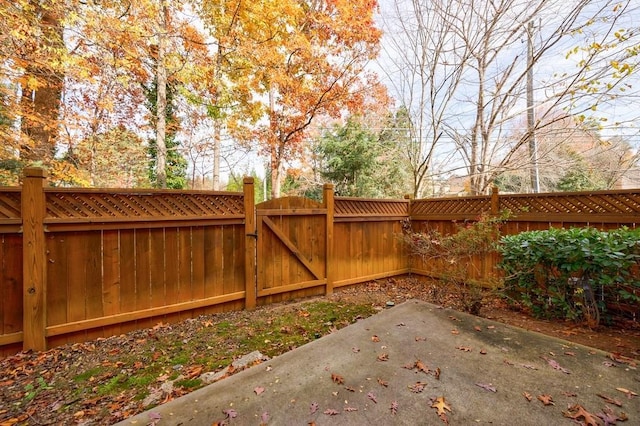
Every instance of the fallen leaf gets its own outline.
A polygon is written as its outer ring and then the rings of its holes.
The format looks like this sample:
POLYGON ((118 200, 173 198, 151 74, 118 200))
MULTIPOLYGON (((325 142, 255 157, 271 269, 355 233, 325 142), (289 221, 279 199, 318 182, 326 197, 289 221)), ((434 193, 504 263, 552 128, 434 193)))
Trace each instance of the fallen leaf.
POLYGON ((431 407, 436 409, 438 415, 442 421, 446 424, 448 424, 448 420, 446 416, 447 411, 451 412, 451 408, 443 396, 441 396, 434 399, 433 397, 431 400, 432 402, 431 407))
POLYGON ((537 396, 537 399, 541 401, 545 406, 550 405, 555 405, 555 404, 551 395, 546 394, 542 394, 537 396))
POLYGON ((482 349, 478 352, 482 355, 486 355, 487 353, 488 352, 484 349, 482 349))
POLYGON ((629 419, 626 414, 622 412, 617 416, 610 407, 605 407, 601 413, 597 413, 596 416, 603 420, 605 426, 616 425, 616 421, 625 421, 629 419))
POLYGON ((479 332, 483 331, 481 330, 483 329, 479 326, 475 326, 474 329, 475 330, 479 332))
POLYGON ((638 396, 638 394, 630 390, 623 388, 617 388, 615 389, 627 395, 628 398, 630 399, 635 396, 638 396))
POLYGON ((522 394, 526 400, 527 399, 530 402, 532 399, 532 395, 529 393, 525 391, 525 392, 522 393, 522 394))
POLYGON ((397 412, 399 405, 397 401, 393 401, 390 406, 390 410, 392 415, 398 414, 397 413, 397 412))
POLYGON ((353 387, 349 386, 345 386, 345 389, 351 392, 355 392, 355 389, 353 387))
POLYGON ((456 329, 452 330, 451 329, 451 334, 456 335, 460 334, 458 333, 460 332, 456 329))
POLYGON ((358 411, 358 408, 354 407, 345 407, 344 410, 346 412, 351 412, 358 411))
POLYGON ((338 374, 332 373, 331 376, 332 381, 338 384, 344 384, 344 378, 338 374))
POLYGON ((326 409, 323 413, 326 415, 332 416, 340 414, 337 410, 333 409, 326 409))
POLYGON ((458 346, 455 348, 464 352, 471 352, 472 349, 470 347, 464 346, 458 346))
POLYGON ((564 417, 570 418, 575 420, 580 421, 586 426, 598 426, 598 422, 596 418, 579 404, 574 405, 569 407, 567 411, 563 411, 564 417))
POLYGON ((419 370, 417 371, 424 372, 425 374, 429 374, 430 372, 429 368, 420 360, 419 359, 415 362, 414 367, 419 370))
POLYGON ((609 354, 609 358, 616 362, 621 363, 627 364, 632 367, 636 367, 637 365, 636 361, 634 359, 624 356, 621 354, 617 352, 613 352, 609 354))
POLYGON ((385 381, 380 378, 377 378, 377 380, 378 384, 379 384, 384 387, 388 387, 388 381, 385 381))
POLYGON ((551 359, 544 357, 540 357, 543 359, 553 368, 562 372, 566 374, 570 374, 569 370, 560 366, 558 362, 552 359, 551 359))
POLYGON ((565 353, 564 351, 564 355, 569 356, 576 356, 576 354, 575 353, 570 351, 566 351, 565 353))
POLYGON ((488 391, 493 392, 497 392, 497 389, 490 384, 476 383, 476 386, 480 387, 488 391))
POLYGON ((528 369, 534 370, 538 370, 539 369, 535 366, 527 364, 521 364, 521 367, 528 369))
POLYGON ((150 412, 148 415, 150 421, 148 424, 148 426, 155 426, 162 418, 163 417, 159 414, 161 413, 154 412, 150 412))
POLYGON ((373 392, 369 392, 367 395, 367 397, 375 403, 377 403, 377 399, 374 393, 373 392))
POLYGON ((260 386, 258 386, 254 388, 254 391, 257 396, 258 395, 262 394, 265 390, 265 388, 260 386))
POLYGON ((441 379, 440 378, 441 371, 439 367, 437 367, 434 371, 434 376, 436 379, 437 380, 441 379))
POLYGON ((459 319, 453 316, 449 316, 449 320, 450 319, 453 321, 459 321, 459 319))
POLYGON ((407 387, 414 393, 421 393, 424 389, 427 384, 428 383, 421 382, 417 382, 414 384, 407 387))
POLYGON ((267 412, 263 412, 261 416, 261 425, 266 425, 270 417, 269 413, 267 412))
POLYGON ((426 341, 426 338, 424 337, 416 336, 415 339, 416 342, 421 341, 426 341))
POLYGON ((384 353, 382 353, 378 355, 377 358, 378 361, 388 361, 388 354, 384 353))
POLYGON ((619 407, 623 406, 621 402, 603 394, 598 393, 597 396, 598 396, 606 401, 607 403, 615 405, 619 407))
POLYGON ((380 338, 376 335, 373 335, 371 338, 372 342, 380 342, 380 338))
POLYGON ((574 392, 563 391, 562 394, 567 397, 575 397, 578 395, 574 392))
POLYGON ((319 407, 318 403, 314 402, 313 401, 310 405, 310 414, 315 414, 319 408, 319 407))
POLYGON ((360 351, 360 349, 356 347, 353 347, 352 350, 353 353, 359 353, 360 351))
POLYGON ((231 409, 227 409, 223 410, 223 414, 225 414, 227 418, 228 418, 232 419, 237 417, 238 413, 237 414, 236 410, 229 408, 231 409))

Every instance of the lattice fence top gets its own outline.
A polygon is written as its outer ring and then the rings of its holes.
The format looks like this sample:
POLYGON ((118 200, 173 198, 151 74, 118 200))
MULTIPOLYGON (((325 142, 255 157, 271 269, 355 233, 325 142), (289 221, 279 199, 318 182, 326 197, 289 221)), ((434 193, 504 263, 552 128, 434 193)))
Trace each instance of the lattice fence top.
POLYGON ((47 219, 73 219, 77 218, 98 220, 137 219, 154 219, 188 217, 235 216, 244 214, 244 202, 242 194, 230 193, 216 193, 212 194, 204 193, 138 192, 109 192, 52 190, 47 188, 46 193, 47 219))
POLYGON ((500 195, 500 209, 508 209, 517 214, 521 213, 536 214, 566 214, 589 215, 595 214, 616 215, 640 215, 640 191, 636 192, 599 192, 576 194, 564 194, 560 193, 532 195, 500 195))
POLYGON ((335 198, 335 216, 408 216, 408 200, 366 200, 350 198, 335 198))
POLYGON ((412 202, 411 207, 411 216, 440 215, 444 216, 451 215, 478 215, 484 212, 489 212, 491 209, 491 196, 482 196, 480 197, 470 197, 450 198, 419 200, 412 202))
POLYGON ((0 220, 5 219, 21 219, 21 194, 19 189, 2 189, 0 192, 0 220))

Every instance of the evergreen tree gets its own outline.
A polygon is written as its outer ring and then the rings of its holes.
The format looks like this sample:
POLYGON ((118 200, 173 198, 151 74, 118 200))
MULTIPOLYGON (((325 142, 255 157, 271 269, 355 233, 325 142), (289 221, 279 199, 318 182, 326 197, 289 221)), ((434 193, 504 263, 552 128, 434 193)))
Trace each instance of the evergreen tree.
MULTIPOLYGON (((175 99, 176 88, 174 84, 169 83, 167 87, 167 101, 166 118, 167 128, 165 140, 165 144, 167 149, 166 174, 167 180, 167 188, 176 189, 184 189, 187 185, 187 170, 188 164, 186 159, 179 152, 180 143, 176 138, 176 134, 179 127, 174 105, 175 99)), ((155 137, 148 140, 149 168, 149 178, 153 186, 158 186, 156 168, 157 146, 155 137)), ((146 97, 148 107, 151 113, 152 117, 156 117, 157 106, 156 102, 157 98, 157 84, 155 81, 148 86, 143 86, 146 97)))

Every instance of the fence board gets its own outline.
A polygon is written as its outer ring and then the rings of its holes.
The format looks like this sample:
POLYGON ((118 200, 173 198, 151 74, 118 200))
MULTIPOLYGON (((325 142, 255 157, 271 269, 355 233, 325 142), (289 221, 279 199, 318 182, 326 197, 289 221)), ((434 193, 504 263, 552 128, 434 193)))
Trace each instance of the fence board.
MULTIPOLYGON (((164 270, 165 292, 165 298, 164 305, 169 305, 180 302, 179 295, 179 282, 180 276, 179 265, 179 228, 165 228, 165 266, 164 270)), ((165 322, 173 322, 180 319, 180 314, 171 314, 166 317, 165 322)))
MULTIPOLYGON (((129 229, 119 231, 120 247, 119 255, 120 271, 120 298, 119 302, 120 307, 119 312, 131 312, 136 310, 136 273, 136 230, 129 229)), ((122 324, 121 328, 123 332, 129 331, 137 328, 135 323, 122 324)))
MULTIPOLYGON (((119 232, 114 230, 102 231, 102 266, 103 270, 102 285, 103 315, 108 316, 116 315, 120 313, 120 306, 121 288, 120 279, 119 232)), ((120 327, 115 325, 110 328, 110 333, 116 334, 120 333, 120 327)))
MULTIPOLYGON (((145 310, 151 308, 151 278, 150 239, 150 235, 153 230, 136 230, 135 237, 135 292, 136 310, 145 310)), ((145 319, 138 321, 138 325, 143 328, 153 326, 151 319, 145 319)))
POLYGON ((0 334, 9 335, 22 331, 22 317, 23 307, 22 294, 23 290, 22 285, 22 240, 20 236, 15 234, 0 234, 0 280, 0 289, 2 289, 0 301, 0 334))

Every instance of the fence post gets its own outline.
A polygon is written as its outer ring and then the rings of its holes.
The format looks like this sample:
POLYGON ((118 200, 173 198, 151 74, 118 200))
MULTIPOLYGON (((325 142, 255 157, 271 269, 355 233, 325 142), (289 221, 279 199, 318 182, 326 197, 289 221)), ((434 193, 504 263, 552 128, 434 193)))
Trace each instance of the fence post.
POLYGON ((255 191, 253 177, 245 177, 243 180, 244 204, 245 222, 245 309, 254 309, 257 304, 256 259, 257 233, 256 228, 255 201, 254 197, 255 191))
POLYGON ((500 207, 499 194, 499 190, 497 186, 493 186, 492 188, 491 201, 491 214, 494 215, 498 215, 499 213, 500 207))
POLYGON ((326 237, 325 241, 326 247, 325 273, 326 283, 326 294, 328 295, 333 293, 333 268, 334 222, 334 213, 335 209, 334 194, 334 188, 333 184, 327 184, 329 183, 323 185, 323 202, 324 206, 327 210, 326 219, 326 237))
POLYGON ((23 350, 45 351, 47 346, 46 339, 46 252, 44 226, 44 220, 46 213, 46 199, 44 191, 44 182, 46 178, 46 172, 40 168, 25 168, 24 173, 24 179, 21 195, 21 211, 23 230, 23 350))
MULTIPOLYGON (((414 198, 412 194, 405 194, 403 198, 408 201, 407 206, 407 218, 409 222, 409 231, 413 233, 414 232, 413 228, 412 207, 413 202, 414 198)), ((407 251, 407 246, 403 240, 401 248, 404 258, 406 262, 406 267, 411 275, 412 272, 413 274, 414 264, 413 256, 410 256, 407 251)), ((403 223, 403 235, 405 231, 403 223)))

